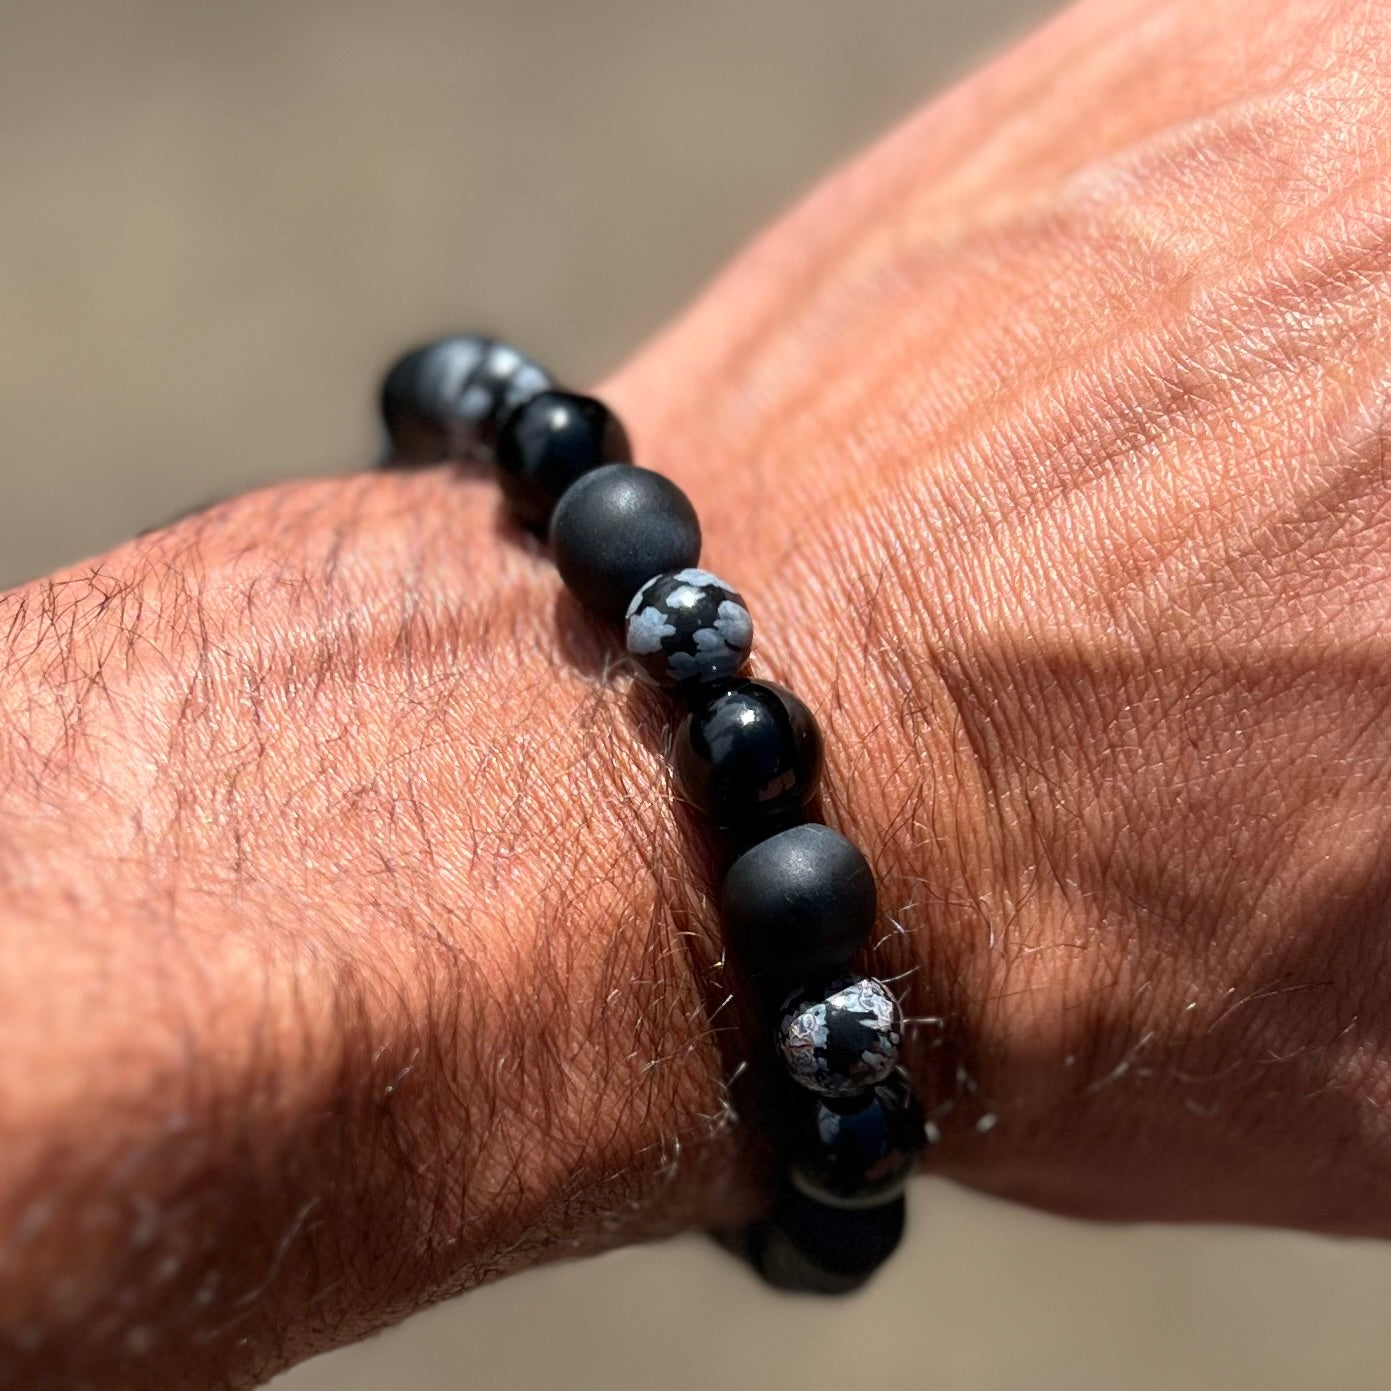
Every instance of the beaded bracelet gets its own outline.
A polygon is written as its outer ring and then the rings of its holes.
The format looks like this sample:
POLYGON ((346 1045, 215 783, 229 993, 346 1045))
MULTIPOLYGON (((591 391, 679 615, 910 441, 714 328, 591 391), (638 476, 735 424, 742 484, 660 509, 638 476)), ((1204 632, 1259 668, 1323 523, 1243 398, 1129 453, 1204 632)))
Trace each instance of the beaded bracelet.
POLYGON ((624 624, 627 649, 641 675, 687 707, 673 740, 672 766, 679 793, 719 829, 729 853, 719 900, 725 936, 768 1015, 785 1079, 775 1090, 777 1142, 784 1175, 771 1217, 744 1235, 741 1248, 768 1282, 779 1288, 841 1294, 860 1287, 896 1247, 904 1229, 903 1185, 925 1147, 925 1118, 899 1061, 902 1024, 897 1001, 883 982, 851 969, 876 920, 876 885, 866 858, 844 836, 807 816, 822 767, 822 737, 812 713, 794 694, 770 682, 739 677, 752 645, 752 620, 741 594, 698 566, 702 533, 686 494, 667 478, 634 465, 627 435, 618 418, 597 399, 561 390, 543 369, 510 346, 474 335, 460 335, 411 351, 386 375, 380 400, 388 439, 387 465, 424 464, 465 457, 493 462, 510 510, 521 525, 546 535, 563 582, 586 608, 624 624))

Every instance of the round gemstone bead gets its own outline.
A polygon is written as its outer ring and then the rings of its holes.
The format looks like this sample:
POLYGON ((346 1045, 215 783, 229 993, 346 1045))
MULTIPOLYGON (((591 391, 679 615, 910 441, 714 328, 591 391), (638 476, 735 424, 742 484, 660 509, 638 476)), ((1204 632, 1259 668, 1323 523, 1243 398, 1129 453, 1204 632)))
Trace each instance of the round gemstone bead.
POLYGON ((548 389, 527 400, 508 415, 499 431, 495 452, 500 485, 514 516, 524 525, 544 530, 560 497, 580 476, 607 463, 628 463, 633 459, 628 437, 618 417, 601 402, 591 397, 548 389))
POLYGON ((554 385, 553 379, 541 366, 506 343, 492 343, 478 367, 470 376, 456 405, 457 416, 462 426, 466 423, 478 445, 486 454, 492 451, 499 429, 511 412, 554 385))
POLYGON ((459 398, 470 375, 480 366, 490 346, 489 340, 473 335, 458 335, 406 352, 392 365, 382 384, 380 399, 381 414, 389 438, 391 462, 409 464, 432 463, 450 456, 454 442, 451 437, 451 405, 459 398))
POLYGON ((899 1070, 893 1072, 867 1095, 851 1103, 818 1098, 804 1121, 793 1128, 790 1180, 805 1194, 831 1206, 858 1207, 880 1202, 899 1191, 925 1148, 925 1118, 913 1091, 899 1070))
POLYGON ((847 971, 855 955, 864 945, 876 919, 877 899, 875 880, 866 859, 852 843, 828 826, 808 822, 777 833, 742 853, 727 870, 721 893, 721 913, 726 933, 744 966, 755 975, 824 979, 847 971))
POLYGON ((822 738, 815 720, 806 706, 790 692, 770 682, 742 680, 701 700, 684 718, 675 737, 672 762, 680 794, 721 827, 744 837, 777 830, 800 818, 804 804, 815 792, 822 764, 822 738))
POLYGON ((509 346, 475 335, 464 334, 450 337, 405 353, 388 371, 381 390, 381 411, 390 446, 390 463, 424 464, 486 452, 501 419, 513 408, 552 384, 544 370, 509 346))
POLYGON ((777 1030, 778 1050, 793 1079, 817 1094, 830 1097, 850 1097, 863 1092, 883 1081, 897 1065, 901 1035, 901 1019, 896 1000, 881 981, 865 977, 850 977, 833 983, 827 988, 799 995, 785 1008, 777 1030))
POLYGON ((693 506, 673 482, 654 472, 629 465, 611 463, 584 474, 563 494, 553 513, 550 526, 550 542, 557 567, 568 588, 587 607, 606 616, 621 620, 634 593, 654 574, 693 567, 699 559, 700 529, 693 506))
POLYGON ((710 573, 693 567, 656 576, 640 588, 627 607, 626 644, 644 674, 657 685, 678 689, 732 678, 747 659, 752 645, 752 621, 741 595, 710 573))
POLYGON ((755 1262, 762 1276, 777 1289, 810 1293, 844 1294, 863 1286, 900 1244, 906 1223, 906 1204, 901 1194, 872 1207, 853 1209, 829 1206, 793 1189, 786 1193, 772 1221, 761 1232, 754 1251, 755 1262))

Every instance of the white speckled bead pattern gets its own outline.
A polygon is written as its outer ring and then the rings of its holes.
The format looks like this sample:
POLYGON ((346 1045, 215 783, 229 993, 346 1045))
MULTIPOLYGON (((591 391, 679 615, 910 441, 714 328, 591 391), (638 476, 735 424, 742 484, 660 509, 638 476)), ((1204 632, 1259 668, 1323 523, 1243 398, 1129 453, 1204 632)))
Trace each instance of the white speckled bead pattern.
POLYGON ((882 982, 868 977, 853 977, 835 983, 823 993, 802 996, 785 1011, 777 1031, 780 1054, 794 1080, 813 1091, 829 1097, 851 1097, 885 1080, 897 1065, 901 1035, 901 1022, 897 1002, 882 982))
POLYGON ((742 596, 718 578, 699 568, 688 568, 653 577, 640 589, 629 604, 626 617, 626 645, 646 676, 660 686, 674 687, 716 682, 734 676, 748 659, 752 643, 752 620, 742 596))

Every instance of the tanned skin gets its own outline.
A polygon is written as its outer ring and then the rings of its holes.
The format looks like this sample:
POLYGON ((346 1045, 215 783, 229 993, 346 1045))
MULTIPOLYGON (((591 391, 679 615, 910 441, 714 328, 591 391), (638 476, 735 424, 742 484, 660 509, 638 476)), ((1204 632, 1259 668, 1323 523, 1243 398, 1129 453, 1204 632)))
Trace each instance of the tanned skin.
MULTIPOLYGON (((1391 6, 1366 0, 1088 0, 912 120, 769 232, 678 322, 600 389, 627 420, 640 458, 687 489, 705 523, 705 565, 739 584, 758 625, 758 668, 809 698, 827 735, 824 814, 872 856, 884 911, 867 966, 896 982, 912 1020, 908 1060, 943 1138, 930 1162, 976 1188, 1087 1216, 1232 1220, 1391 1235, 1391 475, 1386 462, 1391 345, 1391 6)), ((0 1381, 18 1387, 240 1387, 482 1281, 559 1256, 757 1213, 764 1180, 751 1126, 736 1123, 724 1079, 755 1049, 717 943, 710 856, 663 773, 664 710, 617 669, 618 641, 568 602, 545 555, 504 524, 488 480, 444 468, 289 484, 221 505, 0 599, 0 1381)))

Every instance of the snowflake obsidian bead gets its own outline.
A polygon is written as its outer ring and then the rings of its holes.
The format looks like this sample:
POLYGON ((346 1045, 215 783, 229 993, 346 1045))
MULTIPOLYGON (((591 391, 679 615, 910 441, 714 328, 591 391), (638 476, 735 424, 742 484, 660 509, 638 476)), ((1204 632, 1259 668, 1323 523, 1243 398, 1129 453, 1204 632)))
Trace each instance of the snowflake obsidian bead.
POLYGON ((895 999, 882 982, 868 977, 850 977, 833 983, 828 988, 799 995, 785 1009, 778 1028, 777 1043, 784 1063, 795 1081, 822 1096, 851 1097, 875 1086, 887 1078, 897 1064, 901 1039, 901 1018, 895 999))
POLYGON ((398 359, 384 378, 380 400, 382 418, 390 442, 390 464, 423 464, 490 451, 498 426, 513 409, 553 384, 543 368, 511 347, 476 335, 460 334, 414 349, 398 359))
POLYGON ((644 674, 660 687, 677 688, 712 683, 733 677, 748 658, 752 643, 752 621, 742 596, 712 574, 697 568, 687 568, 656 576, 641 587, 629 605, 626 617, 626 644, 644 674))
POLYGON ((502 343, 491 343, 478 366, 468 379, 455 407, 455 413, 460 425, 470 429, 478 447, 488 453, 494 448, 499 428, 511 412, 555 384, 549 373, 537 363, 509 345, 502 343))

